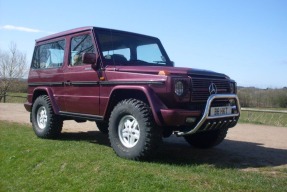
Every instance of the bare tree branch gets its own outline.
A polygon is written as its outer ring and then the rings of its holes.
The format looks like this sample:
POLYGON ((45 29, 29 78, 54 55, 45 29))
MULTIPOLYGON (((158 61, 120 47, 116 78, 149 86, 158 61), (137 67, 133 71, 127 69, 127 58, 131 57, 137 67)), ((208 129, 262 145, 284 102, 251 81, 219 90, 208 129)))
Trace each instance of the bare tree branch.
MULTIPOLYGON (((4 51, 0 50, 0 95, 5 95, 13 83, 17 83, 20 79, 24 77, 24 76, 27 72, 27 63, 26 54, 21 52, 17 49, 17 45, 13 42, 11 42, 10 46, 8 51, 4 51)), ((0 97, 0 102, 2 98, 3 97, 0 97)))

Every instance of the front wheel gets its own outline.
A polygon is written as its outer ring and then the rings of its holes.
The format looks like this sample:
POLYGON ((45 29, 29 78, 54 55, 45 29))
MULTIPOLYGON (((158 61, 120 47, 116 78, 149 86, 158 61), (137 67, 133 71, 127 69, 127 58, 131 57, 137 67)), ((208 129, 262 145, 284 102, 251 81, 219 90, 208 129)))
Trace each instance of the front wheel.
POLYGON ((219 144, 223 141, 226 136, 228 129, 229 128, 222 128, 224 129, 219 129, 206 132, 200 132, 195 134, 184 136, 185 140, 191 145, 197 148, 205 149, 213 147, 219 144))
POLYGON ((114 150, 118 156, 128 159, 137 160, 146 159, 152 155, 155 152, 162 140, 162 135, 159 127, 155 125, 150 108, 147 104, 139 100, 133 99, 129 99, 121 102, 114 108, 111 114, 109 122, 109 137, 111 145, 114 150))
POLYGON ((58 116, 54 113, 49 97, 46 95, 42 95, 37 98, 33 104, 31 115, 33 129, 36 135, 41 138, 54 138, 58 136, 61 132, 63 124, 63 120, 58 116))

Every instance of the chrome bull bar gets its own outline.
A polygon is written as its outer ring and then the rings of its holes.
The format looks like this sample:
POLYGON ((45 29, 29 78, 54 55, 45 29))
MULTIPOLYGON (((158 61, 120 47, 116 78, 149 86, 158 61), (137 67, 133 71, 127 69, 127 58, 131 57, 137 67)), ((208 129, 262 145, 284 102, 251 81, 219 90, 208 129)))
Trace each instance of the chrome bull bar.
POLYGON ((238 117, 240 115, 241 111, 239 100, 236 94, 214 94, 210 96, 209 97, 206 104, 204 112, 202 117, 195 127, 189 131, 183 132, 176 132, 174 133, 178 136, 183 136, 192 134, 196 133, 207 120, 217 119, 224 118, 238 117), (209 116, 209 113, 212 102, 216 99, 234 99, 236 102, 237 113, 235 114, 223 115, 213 116, 209 116))

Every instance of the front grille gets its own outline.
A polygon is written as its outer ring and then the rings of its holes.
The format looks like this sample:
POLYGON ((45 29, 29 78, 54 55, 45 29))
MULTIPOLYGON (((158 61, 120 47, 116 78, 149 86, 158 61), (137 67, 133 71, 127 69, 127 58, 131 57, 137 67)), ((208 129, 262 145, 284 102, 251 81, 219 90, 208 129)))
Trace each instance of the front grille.
POLYGON ((216 86, 218 95, 219 94, 228 93, 230 93, 230 89, 229 80, 225 79, 224 80, 220 79, 211 79, 197 78, 193 78, 192 80, 191 97, 192 101, 206 101, 210 95, 209 91, 209 87, 213 82, 216 86))

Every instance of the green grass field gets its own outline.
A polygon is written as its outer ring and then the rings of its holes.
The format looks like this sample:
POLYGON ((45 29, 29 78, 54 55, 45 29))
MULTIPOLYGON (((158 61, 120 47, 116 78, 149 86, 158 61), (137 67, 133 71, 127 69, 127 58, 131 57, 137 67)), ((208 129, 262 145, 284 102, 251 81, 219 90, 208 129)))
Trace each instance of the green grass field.
MULTIPOLYGON (((279 126, 283 127, 287 127, 287 114, 280 113, 264 112, 245 111, 242 111, 239 122, 242 123, 261 124, 266 125, 279 126)), ((283 110, 281 109, 275 109, 278 110, 283 110)))
MULTIPOLYGON (((126 160, 117 157, 109 145, 107 137, 98 132, 94 132, 89 134, 79 133, 75 133, 63 134, 58 140, 46 140, 37 138, 29 125, 10 123, 4 121, 0 121, 0 191, 122 191, 215 191, 287 191, 287 168, 282 168, 262 167, 252 171, 247 171, 239 167, 225 165, 223 161, 220 166, 212 163, 201 162, 200 159, 194 161, 190 159, 186 159, 184 154, 174 154, 167 149, 159 152, 152 162, 138 162, 126 160)), ((170 151, 178 151, 174 149, 170 151)))
MULTIPOLYGON (((8 92, 6 97, 6 101, 5 102, 8 103, 24 103, 27 99, 27 93, 16 93, 8 92)), ((4 101, 3 97, 1 102, 4 102, 4 101)))

